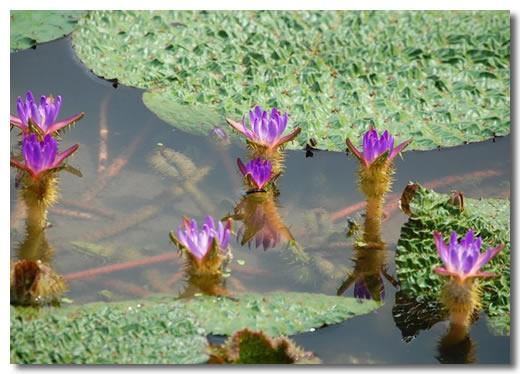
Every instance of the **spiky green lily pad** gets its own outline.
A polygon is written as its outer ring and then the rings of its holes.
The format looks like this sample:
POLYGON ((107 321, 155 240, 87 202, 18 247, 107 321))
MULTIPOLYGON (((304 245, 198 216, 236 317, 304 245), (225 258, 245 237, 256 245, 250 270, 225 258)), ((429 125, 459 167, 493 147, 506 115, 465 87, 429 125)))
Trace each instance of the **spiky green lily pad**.
POLYGON ((48 310, 39 318, 28 318, 27 310, 11 308, 11 363, 28 364, 190 364, 205 363, 208 359, 206 335, 186 309, 179 305, 154 304, 138 307, 136 302, 124 306, 95 304, 84 308, 69 308, 48 310))
POLYGON ((336 324, 350 318, 371 312, 383 305, 372 300, 366 301, 360 301, 356 299, 319 294, 286 292, 276 292, 265 294, 250 293, 239 296, 237 300, 204 296, 197 297, 189 301, 185 307, 200 321, 202 327, 210 333, 220 335, 230 335, 239 330, 246 328, 260 330, 271 336, 290 335, 311 331, 326 325, 336 324))
POLYGON ((341 322, 354 316, 368 313, 383 305, 371 300, 361 301, 351 298, 305 293, 278 293, 264 294, 249 293, 232 298, 201 296, 185 300, 177 300, 169 295, 158 295, 142 300, 113 303, 96 303, 70 307, 41 309, 21 308, 11 308, 11 362, 22 363, 198 363, 207 361, 205 334, 230 335, 244 328, 260 330, 271 336, 288 335, 311 331, 320 327, 341 322))
POLYGON ((77 24, 77 21, 85 11, 67 10, 12 10, 10 14, 10 46, 11 52, 30 48, 35 46, 40 43, 47 42, 65 36, 73 31, 77 24))
POLYGON ((162 88, 162 99, 156 98, 159 92, 145 95, 147 105, 169 123, 194 133, 201 133, 199 123, 180 125, 176 112, 172 118, 161 106, 150 106, 151 96, 169 105, 212 106, 220 115, 239 120, 253 105, 274 106, 290 113, 290 127, 301 126, 302 134, 288 148, 300 148, 313 137, 321 149, 344 151, 347 136, 358 142, 370 125, 390 130, 400 142, 413 137, 414 141, 408 149, 431 149, 484 140, 493 136, 509 134, 510 128, 509 70, 510 20, 508 11, 408 11, 402 12, 364 11, 95 11, 81 19, 73 37, 74 48, 79 57, 96 75, 128 85, 148 89, 162 88))
POLYGON ((463 236, 471 227, 479 237, 483 238, 482 250, 504 243, 506 248, 487 264, 484 269, 496 273, 498 277, 481 280, 483 308, 490 318, 501 322, 495 325, 502 327, 495 329, 496 333, 509 334, 510 294, 510 204, 508 200, 492 199, 476 199, 464 198, 464 211, 450 203, 450 196, 419 187, 410 202, 411 215, 408 221, 402 228, 396 254, 396 271, 402 289, 409 295, 420 300, 438 300, 441 286, 445 280, 432 270, 441 265, 432 235, 433 230, 439 231, 447 237, 453 229, 463 236))

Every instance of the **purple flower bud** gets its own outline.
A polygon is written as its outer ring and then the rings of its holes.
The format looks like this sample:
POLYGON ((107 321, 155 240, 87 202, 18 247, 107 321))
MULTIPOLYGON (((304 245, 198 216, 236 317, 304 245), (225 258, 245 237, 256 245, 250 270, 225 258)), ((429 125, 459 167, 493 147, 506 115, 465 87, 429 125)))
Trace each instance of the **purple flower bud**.
POLYGON ((62 121, 57 122, 57 118, 60 112, 62 99, 61 96, 53 97, 41 96, 39 105, 38 106, 31 91, 27 91, 25 102, 21 97, 17 97, 17 107, 18 117, 11 115, 10 120, 11 125, 18 127, 22 130, 24 134, 28 134, 31 130, 30 123, 38 128, 32 129, 39 133, 42 138, 46 135, 51 134, 79 120, 85 114, 79 113, 68 118, 62 121))
POLYGON ((406 141, 394 148, 394 138, 386 129, 380 137, 377 132, 376 128, 372 128, 364 134, 362 144, 363 152, 357 149, 349 139, 347 139, 347 146, 358 159, 363 162, 366 167, 368 167, 383 154, 387 153, 388 157, 387 159, 390 163, 411 141, 411 140, 406 141))
POLYGON ((248 140, 256 144, 272 149, 274 149, 295 138, 302 129, 297 128, 284 137, 283 135, 288 123, 288 114, 281 115, 279 111, 275 108, 272 108, 270 114, 259 106, 257 106, 249 112, 250 125, 248 129, 244 118, 241 124, 228 120, 227 121, 235 130, 247 137, 248 140))
POLYGON ((445 267, 439 267, 435 269, 438 274, 455 277, 461 281, 475 277, 491 277, 496 274, 479 271, 483 266, 503 249, 505 245, 500 245, 494 248, 489 248, 485 253, 481 254, 480 249, 482 242, 481 237, 474 237, 473 230, 470 229, 464 238, 457 242, 457 233, 452 231, 448 246, 444 243, 441 233, 435 231, 433 234, 439 256, 445 267))
POLYGON ((209 135, 217 142, 224 144, 229 144, 230 140, 228 135, 222 128, 218 127, 214 127, 214 128, 210 130, 209 135))
POLYGON ((200 260, 204 257, 215 240, 221 252, 225 254, 228 248, 231 230, 231 220, 229 220, 224 224, 220 220, 216 226, 214 220, 211 216, 207 216, 205 222, 199 231, 197 223, 194 219, 189 220, 185 218, 182 225, 177 229, 177 239, 193 256, 200 260))
POLYGON ((272 164, 269 160, 258 158, 251 160, 245 166, 239 157, 237 163, 240 170, 244 177, 250 176, 250 179, 254 184, 258 190, 262 190, 267 183, 271 180, 273 176, 272 169, 272 164))

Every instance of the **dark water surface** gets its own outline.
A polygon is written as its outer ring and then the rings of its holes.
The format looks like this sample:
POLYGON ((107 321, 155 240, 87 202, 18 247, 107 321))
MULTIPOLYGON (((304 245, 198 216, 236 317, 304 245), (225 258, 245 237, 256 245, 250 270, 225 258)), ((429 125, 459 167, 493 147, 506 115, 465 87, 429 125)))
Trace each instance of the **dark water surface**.
MULTIPOLYGON (((59 273, 64 274, 176 251, 168 239, 168 232, 178 227, 184 215, 200 218, 208 212, 219 218, 231 212, 243 195, 240 176, 235 166, 236 157, 246 158, 245 148, 235 145, 226 148, 218 145, 211 137, 196 137, 174 129, 149 112, 141 101, 142 90, 120 86, 114 90, 112 84, 94 76, 78 62, 67 38, 29 50, 11 54, 11 112, 16 113, 15 98, 31 89, 35 95, 58 94, 63 97, 62 118, 83 110, 87 116, 63 136, 62 148, 79 142, 80 149, 70 163, 82 170, 83 178, 64 173, 60 175, 61 199, 49 215, 48 240, 55 250, 53 265, 59 273), (179 183, 161 175, 150 166, 149 159, 159 144, 187 155, 199 168, 210 167, 209 173, 196 184, 196 194, 170 198, 164 193, 179 183), (108 166, 121 155, 124 160, 134 141, 140 139, 128 162, 83 209, 73 203, 83 200, 87 192, 101 182, 97 178, 100 116, 106 116, 108 127, 108 166), (104 246, 107 250, 96 254, 84 249, 85 242, 104 246), (83 217, 63 216, 69 211, 88 213, 83 217), (91 211, 92 207, 104 210, 105 215, 91 211), (206 212, 198 207, 209 201, 206 212), (105 100, 107 110, 105 114, 100 112, 105 100)), ((231 292, 281 290, 335 293, 352 264, 353 240, 345 238, 346 216, 333 223, 323 219, 328 214, 364 200, 356 184, 357 160, 342 153, 315 152, 313 157, 305 157, 304 151, 289 151, 286 155, 286 170, 280 181, 279 214, 298 242, 310 254, 335 266, 334 274, 313 273, 311 279, 300 281, 292 252, 284 245, 266 250, 233 243, 234 255, 231 277, 226 281, 231 292)), ((377 311, 331 326, 293 337, 299 345, 314 352, 327 364, 432 364, 441 361, 437 345, 447 329, 447 321, 440 322, 405 344, 392 316, 396 289, 385 280, 385 305, 377 311)), ((462 189, 467 197, 509 197, 511 160, 510 137, 431 152, 407 152, 395 162, 397 172, 392 190, 399 194, 410 180, 422 183, 437 181, 439 193, 462 189), (445 178, 470 174, 464 178, 445 178)), ((101 300, 116 300, 136 298, 155 292, 167 292, 177 295, 184 287, 180 274, 182 268, 180 260, 125 270, 71 282, 67 297, 79 303, 101 300)), ((482 314, 471 329, 469 346, 475 349, 475 363, 510 363, 510 338, 493 336, 486 327, 486 315, 482 314)), ((388 273, 395 274, 392 255, 406 216, 395 210, 383 224, 383 236, 390 253, 387 263, 388 273)), ((23 217, 13 217, 17 197, 11 170, 11 253, 14 258, 17 244, 23 236, 23 217)), ((454 353, 455 361, 467 361, 466 353, 454 353)), ((17 131, 11 132, 11 148, 16 147, 17 131)), ((361 211, 348 215, 359 220, 361 211)), ((353 296, 350 288, 344 295, 353 296)))

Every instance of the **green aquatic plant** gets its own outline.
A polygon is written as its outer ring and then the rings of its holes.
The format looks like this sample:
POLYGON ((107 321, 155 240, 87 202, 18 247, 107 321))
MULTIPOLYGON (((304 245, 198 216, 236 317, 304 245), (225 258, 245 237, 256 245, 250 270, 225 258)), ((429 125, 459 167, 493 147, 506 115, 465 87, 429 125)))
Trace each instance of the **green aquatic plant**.
POLYGON ((339 323, 347 319, 374 311, 382 305, 370 300, 360 301, 356 299, 309 293, 277 292, 262 294, 255 293, 241 294, 235 298, 200 296, 188 299, 176 300, 170 295, 155 295, 145 299, 110 303, 99 303, 43 309, 25 308, 11 308, 11 362, 43 364, 52 363, 142 364, 146 363, 163 364, 181 363, 186 364, 204 363, 208 360, 207 334, 231 335, 243 329, 259 330, 271 337, 285 336, 312 331, 323 326, 339 323))
POLYGON ((510 16, 508 11, 156 11, 93 11, 81 18, 72 38, 73 47, 80 60, 97 75, 127 85, 148 89, 143 95, 144 103, 167 123, 192 133, 206 135, 213 127, 222 125, 225 118, 239 118, 257 103, 284 109, 291 114, 289 128, 296 125, 303 130, 298 140, 287 145, 287 149, 301 149, 313 139, 316 148, 343 152, 345 135, 358 140, 370 126, 386 127, 400 142, 413 137, 414 143, 408 148, 425 150, 458 145, 508 134, 510 130, 510 16))
POLYGON ((198 364, 208 362, 208 345, 205 332, 191 314, 179 303, 165 304, 135 303, 131 302, 122 307, 112 304, 101 303, 79 308, 54 308, 40 311, 38 315, 28 318, 30 311, 19 308, 11 308, 11 363, 16 364, 198 364))
MULTIPOLYGON (((403 193, 401 200, 401 207, 410 217, 408 221, 402 228, 396 251, 396 271, 402 291, 407 293, 410 297, 422 302, 437 300, 445 283, 434 270, 439 266, 439 259, 432 232, 466 232, 471 229, 482 238, 482 246, 495 247, 501 244, 506 244, 501 254, 490 260, 487 267, 498 276, 480 280, 482 310, 493 320, 498 328, 497 333, 509 335, 510 303, 510 205, 508 200, 464 198, 464 210, 460 209, 460 204, 454 205, 452 195, 440 194, 416 184, 410 184, 403 193)), ((495 326, 492 321, 489 326, 495 326)))
MULTIPOLYGON (((396 288, 397 282, 388 272, 387 267, 388 251, 381 237, 381 224, 382 216, 380 210, 374 209, 374 205, 370 203, 371 198, 369 195, 365 216, 365 220, 362 233, 359 234, 355 243, 353 261, 355 265, 353 271, 350 271, 346 278, 337 290, 337 295, 341 295, 354 284, 353 294, 357 299, 372 299, 378 301, 382 301, 385 295, 385 291, 383 279, 385 278, 396 288)), ((388 147, 393 147, 388 142, 390 138, 387 132, 383 136, 383 140, 386 135, 386 141, 379 143, 375 132, 375 139, 371 140, 376 144, 370 144, 365 146, 365 156, 363 159, 367 166, 378 157, 380 152, 388 152, 388 147)), ((370 141, 368 137, 365 142, 370 141)))
POLYGON ((72 32, 77 25, 77 20, 86 12, 75 10, 10 10, 10 46, 11 52, 32 48, 38 44, 60 38, 72 32))
POLYGON ((372 247, 380 241, 380 228, 385 195, 391 190, 392 178, 395 172, 392 162, 394 158, 410 144, 412 140, 408 140, 394 147, 394 137, 386 130, 379 136, 376 128, 372 128, 364 134, 362 151, 357 149, 348 137, 346 141, 348 148, 360 162, 358 174, 358 182, 360 190, 364 193, 367 201, 364 228, 364 241, 372 247))
POLYGON ((186 307, 200 322, 202 327, 209 333, 220 335, 228 335, 245 328, 262 331, 271 336, 287 336, 299 333, 312 331, 323 326, 339 323, 347 319, 374 311, 382 305, 372 300, 361 301, 353 298, 346 298, 321 294, 288 292, 272 292, 263 294, 257 293, 240 294, 236 298, 201 296, 186 301, 186 307))
POLYGON ((198 184, 210 172, 210 167, 196 165, 189 157, 182 153, 162 145, 158 145, 148 158, 150 165, 160 174, 176 182, 169 187, 169 194, 176 198, 188 196, 202 213, 215 211, 215 208, 211 200, 199 189, 198 184))

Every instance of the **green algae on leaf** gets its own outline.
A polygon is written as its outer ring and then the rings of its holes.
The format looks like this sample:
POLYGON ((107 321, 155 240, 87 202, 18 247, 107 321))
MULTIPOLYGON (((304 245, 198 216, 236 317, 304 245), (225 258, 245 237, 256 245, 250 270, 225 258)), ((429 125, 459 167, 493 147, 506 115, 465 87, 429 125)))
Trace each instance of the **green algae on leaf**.
POLYGON ((73 46, 80 59, 96 74, 107 79, 116 79, 123 84, 153 90, 144 95, 145 104, 169 123, 198 135, 206 128, 198 123, 164 115, 162 107, 151 104, 152 99, 173 105, 213 107, 219 115, 216 122, 225 116, 239 121, 256 103, 265 107, 275 106, 290 114, 289 130, 298 125, 303 132, 288 148, 301 149, 311 138, 317 141, 317 148, 344 152, 346 136, 357 142, 370 125, 390 130, 398 143, 413 137, 414 141, 408 149, 425 150, 479 141, 510 133, 509 63, 510 21, 508 11, 404 11, 400 12, 366 11, 94 11, 82 18, 78 28, 73 34, 73 46))
POLYGON ((402 289, 411 297, 426 301, 438 299, 443 281, 442 277, 434 273, 433 269, 441 264, 434 242, 432 232, 436 230, 447 236, 452 230, 463 234, 471 227, 483 240, 482 248, 493 247, 503 243, 506 248, 486 265, 485 270, 496 273, 498 277, 479 280, 482 292, 482 308, 491 319, 498 321, 496 325, 501 327, 493 330, 497 333, 509 334, 510 294, 510 200, 464 198, 464 210, 452 203, 451 196, 434 192, 417 185, 415 192, 407 203, 411 214, 409 220, 402 228, 396 251, 396 272, 402 289))
POLYGON ((10 16, 10 46, 11 52, 13 52, 33 47, 40 43, 51 41, 67 35, 73 31, 77 24, 77 21, 85 11, 69 10, 12 10, 10 16))
POLYGON ((146 305, 139 307, 134 302, 133 307, 114 307, 115 304, 99 304, 85 308, 53 309, 43 313, 39 318, 26 318, 31 314, 11 307, 11 363, 24 364, 194 364, 206 362, 208 358, 207 349, 208 345, 204 332, 190 314, 180 305, 146 305))

